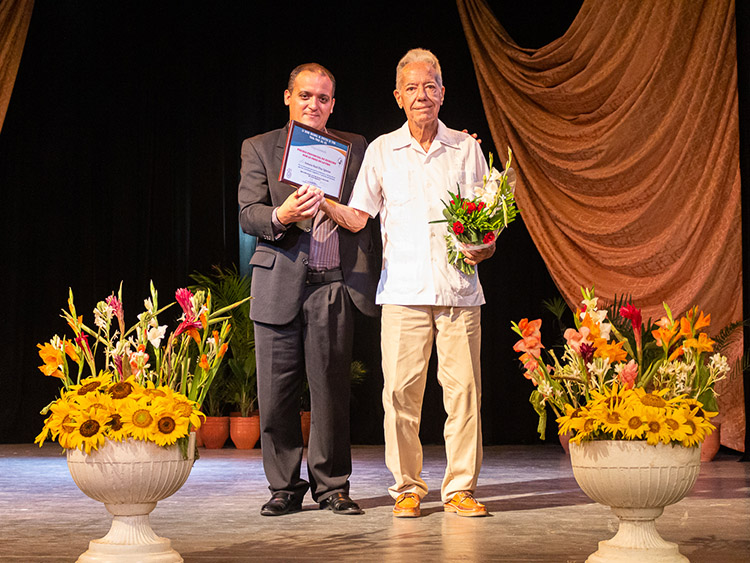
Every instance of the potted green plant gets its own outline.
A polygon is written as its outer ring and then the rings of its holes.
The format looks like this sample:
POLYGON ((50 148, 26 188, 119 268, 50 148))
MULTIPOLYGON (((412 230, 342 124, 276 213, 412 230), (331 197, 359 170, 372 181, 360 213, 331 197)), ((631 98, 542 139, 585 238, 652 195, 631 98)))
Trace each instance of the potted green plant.
MULTIPOLYGON (((249 301, 245 301, 242 305, 230 311, 233 337, 229 344, 229 355, 225 382, 226 400, 237 408, 239 416, 229 416, 229 432, 236 447, 243 449, 252 449, 259 438, 259 416, 255 409, 257 405, 257 390, 254 335, 253 324, 249 317, 249 301)), ((233 303, 237 301, 250 298, 251 277, 239 274, 236 265, 226 267, 214 266, 209 274, 193 273, 191 277, 199 287, 210 290, 216 306, 220 308, 222 303, 233 303)))
POLYGON ((203 403, 203 407, 206 417, 198 432, 199 444, 209 449, 221 449, 229 438, 230 428, 229 418, 226 414, 228 399, 226 369, 226 362, 218 371, 203 403))

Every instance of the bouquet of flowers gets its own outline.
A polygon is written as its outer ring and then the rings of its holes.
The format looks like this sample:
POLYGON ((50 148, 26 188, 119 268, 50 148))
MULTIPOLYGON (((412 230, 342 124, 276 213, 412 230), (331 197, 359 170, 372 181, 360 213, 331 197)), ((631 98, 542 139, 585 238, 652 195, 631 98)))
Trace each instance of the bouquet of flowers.
POLYGON ((129 438, 152 441, 160 445, 169 445, 179 441, 185 447, 190 430, 200 427, 202 414, 200 408, 227 350, 231 327, 226 313, 247 299, 212 312, 210 293, 180 289, 175 294, 182 311, 177 328, 167 336, 167 325, 159 325, 159 316, 174 303, 159 309, 157 292, 151 283, 150 297, 144 301, 145 311, 138 315, 138 322, 126 330, 121 290, 99 302, 94 310, 94 329, 83 323, 83 316, 78 314, 70 290, 67 310, 63 309, 62 316, 73 331, 73 338, 54 336, 50 341, 38 346, 43 365, 38 368, 46 375, 58 378, 62 381, 61 397, 43 409, 42 414, 47 416, 43 429, 34 442, 41 446, 47 438, 57 440, 64 449, 96 449, 108 439, 118 441, 129 438), (97 369, 98 357, 103 355, 103 368, 97 369))
POLYGON ((486 247, 493 243, 501 230, 514 220, 517 212, 514 196, 515 182, 515 173, 511 167, 512 151, 508 148, 508 160, 504 172, 498 172, 493 166, 493 154, 489 158, 490 175, 484 177, 482 187, 476 189, 470 197, 463 198, 460 194, 460 185, 457 194, 449 191, 450 203, 443 202, 445 208, 443 212, 445 219, 436 222, 448 222, 448 233, 445 238, 449 262, 465 274, 470 275, 475 274, 475 267, 465 262, 462 250, 474 250, 486 247))
POLYGON ((690 446, 698 444, 715 429, 709 420, 718 414, 714 384, 731 371, 726 358, 713 350, 715 343, 702 331, 710 325, 710 317, 694 306, 682 317, 675 320, 668 305, 664 303, 665 315, 655 323, 643 323, 641 311, 630 303, 623 305, 608 319, 609 310, 599 308, 593 289, 582 289, 584 300, 575 315, 575 327, 564 331, 565 345, 561 359, 552 350, 542 359, 541 320, 522 319, 519 323, 512 323, 513 330, 522 337, 514 346, 525 369, 525 376, 536 386, 529 399, 540 417, 538 431, 543 439, 546 422, 546 404, 556 413, 560 434, 570 433, 572 442, 597 439, 616 440, 647 440, 649 444, 674 443, 690 446))

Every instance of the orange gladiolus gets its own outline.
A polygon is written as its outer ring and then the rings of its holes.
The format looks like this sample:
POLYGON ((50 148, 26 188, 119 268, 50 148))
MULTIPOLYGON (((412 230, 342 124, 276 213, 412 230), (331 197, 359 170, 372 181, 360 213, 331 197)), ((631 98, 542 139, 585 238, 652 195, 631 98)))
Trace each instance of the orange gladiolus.
POLYGON ((203 354, 201 357, 198 365, 205 370, 209 370, 210 366, 206 354, 203 354))
POLYGON ((704 351, 709 352, 713 352, 713 346, 714 342, 704 333, 700 333, 697 338, 687 338, 683 344, 683 348, 692 348, 699 354, 704 351))
POLYGON ((225 354, 228 348, 228 344, 227 343, 223 343, 220 348, 217 354, 219 358, 220 357, 223 357, 225 354))
POLYGON ((624 341, 608 343, 602 339, 598 339, 595 343, 596 351, 595 349, 594 357, 608 358, 611 363, 621 362, 627 359, 627 352, 623 349, 624 341))
POLYGON ((586 313, 581 323, 582 328, 584 327, 588 329, 589 333, 590 339, 594 340, 600 337, 601 333, 599 323, 595 321, 588 313, 586 313))
POLYGON ((62 363, 62 352, 50 343, 45 343, 44 345, 38 344, 37 346, 40 350, 39 355, 44 363, 44 365, 37 367, 47 376, 57 377, 61 379, 65 379, 63 372, 59 370, 59 367, 62 363))
POLYGON ((660 328, 652 331, 652 334, 655 339, 658 346, 667 346, 671 343, 672 339, 675 335, 677 327, 675 325, 674 327, 660 326, 660 328))
POLYGON ((78 362, 80 358, 79 357, 74 345, 69 341, 66 340, 64 343, 64 348, 65 352, 74 362, 78 362))

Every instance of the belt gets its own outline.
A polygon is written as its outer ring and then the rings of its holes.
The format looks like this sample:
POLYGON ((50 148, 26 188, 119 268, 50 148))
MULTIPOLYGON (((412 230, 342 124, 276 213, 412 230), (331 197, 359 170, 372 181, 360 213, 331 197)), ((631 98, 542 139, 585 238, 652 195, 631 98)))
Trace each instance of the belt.
POLYGON ((306 284, 310 285, 313 284, 324 284, 343 280, 343 274, 341 268, 337 268, 335 269, 319 271, 308 270, 306 277, 306 284))

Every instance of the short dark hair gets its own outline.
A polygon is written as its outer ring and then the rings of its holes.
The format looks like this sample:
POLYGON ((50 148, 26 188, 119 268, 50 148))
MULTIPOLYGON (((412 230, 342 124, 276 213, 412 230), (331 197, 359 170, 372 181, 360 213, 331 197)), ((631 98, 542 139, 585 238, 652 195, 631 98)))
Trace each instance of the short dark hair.
POLYGON ((333 87, 331 95, 333 97, 335 93, 336 83, 334 75, 327 69, 323 66, 317 63, 305 63, 294 68, 290 74, 287 88, 289 92, 293 92, 294 83, 297 77, 301 72, 306 71, 313 72, 327 76, 331 80, 333 87))

